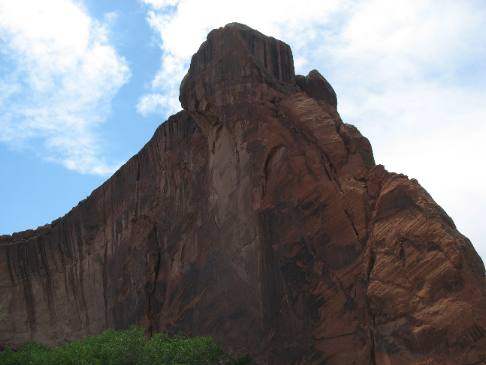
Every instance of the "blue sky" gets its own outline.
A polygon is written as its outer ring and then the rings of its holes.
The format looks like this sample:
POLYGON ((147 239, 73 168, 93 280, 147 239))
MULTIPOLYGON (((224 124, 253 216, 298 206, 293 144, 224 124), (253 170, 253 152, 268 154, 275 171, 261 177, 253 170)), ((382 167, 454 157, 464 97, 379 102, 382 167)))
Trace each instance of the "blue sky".
POLYGON ((485 183, 486 133, 486 3, 481 0, 448 1, 406 0, 317 0, 313 1, 267 0, 228 1, 206 0, 0 0, 0 234, 37 227, 65 214, 146 143, 158 125, 179 109, 178 88, 192 55, 210 30, 233 21, 242 22, 289 43, 293 50, 297 72, 304 74, 317 67, 336 89, 340 113, 345 121, 354 124, 371 140, 377 161, 391 171, 402 172, 418 180, 454 219, 460 230, 470 238, 484 259, 486 255, 486 194, 485 183))

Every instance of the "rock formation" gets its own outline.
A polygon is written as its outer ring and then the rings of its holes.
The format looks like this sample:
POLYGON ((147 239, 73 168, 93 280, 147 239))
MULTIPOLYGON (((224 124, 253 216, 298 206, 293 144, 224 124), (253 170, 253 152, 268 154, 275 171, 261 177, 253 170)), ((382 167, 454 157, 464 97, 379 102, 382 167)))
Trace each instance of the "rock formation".
POLYGON ((460 234, 449 217, 417 182, 375 164, 370 144, 354 126, 342 122, 336 108, 336 92, 316 70, 305 76, 295 76, 291 50, 287 44, 239 24, 231 24, 211 32, 196 54, 180 89, 183 110, 161 125, 143 149, 68 214, 46 226, 0 238, 0 345, 18 345, 31 340, 52 344, 74 339, 109 328, 124 328, 133 324, 144 326, 148 333, 163 332, 214 336, 224 349, 240 354, 249 353, 259 364, 364 364, 397 365, 424 364, 459 365, 486 364, 486 282, 483 263, 467 238, 460 234))

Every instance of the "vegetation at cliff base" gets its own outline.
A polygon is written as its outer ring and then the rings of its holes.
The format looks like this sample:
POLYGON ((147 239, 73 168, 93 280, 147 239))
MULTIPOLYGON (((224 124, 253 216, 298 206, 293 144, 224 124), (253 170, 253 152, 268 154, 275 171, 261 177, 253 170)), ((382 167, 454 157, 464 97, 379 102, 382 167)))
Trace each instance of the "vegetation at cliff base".
POLYGON ((48 347, 32 343, 26 344, 17 351, 6 349, 0 353, 0 365, 119 365, 210 365, 217 364, 238 365, 249 364, 247 360, 243 359, 235 360, 224 354, 211 337, 171 337, 160 334, 150 337, 146 337, 141 329, 134 328, 122 331, 108 330, 99 335, 90 337, 55 347, 48 347))

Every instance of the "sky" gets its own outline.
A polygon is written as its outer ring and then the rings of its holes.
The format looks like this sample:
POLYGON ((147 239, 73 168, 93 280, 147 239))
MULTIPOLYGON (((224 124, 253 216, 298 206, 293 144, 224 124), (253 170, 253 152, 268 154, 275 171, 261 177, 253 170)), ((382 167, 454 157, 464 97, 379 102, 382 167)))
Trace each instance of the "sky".
POLYGON ((158 125, 181 108, 178 99, 179 84, 189 65, 190 59, 210 30, 235 21, 243 23, 286 42, 292 47, 297 73, 304 74, 317 68, 334 87, 338 96, 338 109, 344 122, 355 124, 372 143, 376 161, 391 171, 403 173, 418 180, 453 219, 461 232, 470 238, 482 258, 486 262, 486 171, 484 167, 486 156, 486 8, 485 0, 300 0, 233 0, 0 0, 0 235, 44 225, 63 215, 88 195, 149 140, 158 125))

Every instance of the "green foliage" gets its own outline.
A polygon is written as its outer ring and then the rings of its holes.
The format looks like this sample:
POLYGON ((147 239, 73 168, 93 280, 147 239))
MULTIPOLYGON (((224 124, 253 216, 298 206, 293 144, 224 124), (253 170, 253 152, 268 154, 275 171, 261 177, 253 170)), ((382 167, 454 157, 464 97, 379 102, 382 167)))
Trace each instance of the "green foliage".
POLYGON ((216 364, 237 365, 250 363, 247 358, 235 360, 224 354, 210 337, 195 337, 191 338, 179 336, 173 337, 159 334, 152 337, 145 337, 142 329, 133 328, 122 331, 107 330, 99 335, 90 337, 60 346, 51 348, 33 343, 26 344, 17 351, 7 349, 0 353, 0 365, 212 365, 216 364))

